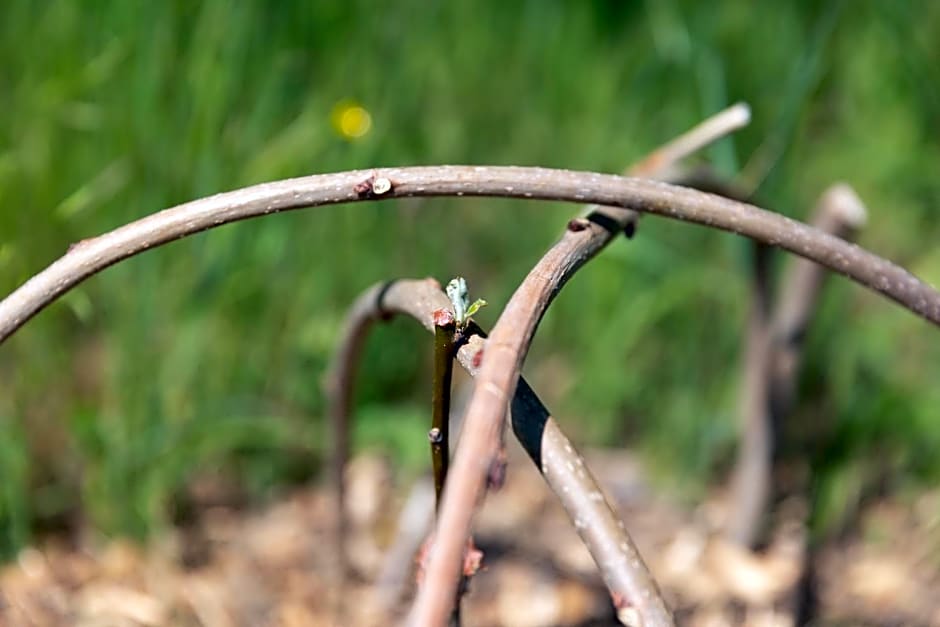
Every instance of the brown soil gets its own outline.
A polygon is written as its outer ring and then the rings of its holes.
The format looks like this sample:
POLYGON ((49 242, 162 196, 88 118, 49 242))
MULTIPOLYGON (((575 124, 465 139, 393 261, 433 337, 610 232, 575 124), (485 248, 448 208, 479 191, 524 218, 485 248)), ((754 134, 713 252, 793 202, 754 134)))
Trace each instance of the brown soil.
MULTIPOLYGON (((378 457, 360 457, 349 468, 350 522, 347 549, 353 581, 337 595, 333 508, 327 491, 317 486, 302 490, 258 512, 218 504, 202 508, 195 523, 140 547, 124 541, 84 540, 77 548, 52 539, 22 552, 16 561, 0 570, 0 625, 154 626, 159 625, 280 625, 286 627, 330 625, 385 625, 399 618, 413 592, 413 557, 429 512, 428 488, 415 488, 406 533, 397 529, 408 491, 395 488, 392 468, 378 457), (392 544, 400 557, 387 559, 392 544)), ((743 551, 721 540, 723 510, 720 494, 693 509, 653 494, 637 462, 627 454, 606 452, 588 456, 660 583, 681 624, 701 626, 739 625, 776 626, 793 625, 792 609, 803 570, 804 535, 798 523, 782 523, 769 547, 758 555, 743 551)), ((485 554, 483 570, 477 574, 463 603, 463 624, 467 626, 501 625, 524 626, 616 624, 612 606, 590 559, 561 509, 531 465, 515 456, 505 489, 490 495, 476 522, 476 543, 485 554)), ((940 493, 930 493, 909 504, 883 500, 861 512, 856 533, 820 550, 814 557, 816 624, 940 625, 940 493)))

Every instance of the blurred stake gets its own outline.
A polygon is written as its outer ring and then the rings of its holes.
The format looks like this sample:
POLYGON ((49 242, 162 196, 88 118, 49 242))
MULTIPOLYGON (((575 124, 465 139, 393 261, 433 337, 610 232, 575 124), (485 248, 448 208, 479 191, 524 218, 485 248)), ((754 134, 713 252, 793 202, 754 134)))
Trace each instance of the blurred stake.
POLYGON ((770 267, 771 248, 756 242, 751 247, 753 258, 750 284, 751 294, 750 309, 744 343, 743 383, 741 388, 740 411, 742 422, 737 459, 732 480, 732 492, 735 496, 729 520, 728 535, 735 543, 751 548, 756 544, 768 506, 774 443, 773 425, 769 411, 769 363, 772 346, 770 320, 772 303, 770 267))
MULTIPOLYGON (((769 266, 766 251, 756 244, 755 272, 752 284, 752 308, 745 347, 742 399, 742 432, 732 483, 732 491, 727 533, 729 538, 739 544, 754 549, 762 542, 771 503, 774 498, 774 476, 776 441, 782 424, 792 410, 803 343, 828 270, 804 258, 793 258, 784 277, 777 305, 771 314, 769 266)), ((850 241, 866 219, 866 210, 855 192, 847 184, 835 184, 821 196, 811 220, 813 227, 850 241)))
MULTIPOLYGON (((798 368, 801 359, 803 343, 825 279, 830 272, 822 266, 801 257, 793 257, 781 286, 779 300, 772 323, 775 347, 771 369, 771 405, 774 415, 784 417, 791 410, 798 368)), ((867 210, 851 186, 845 183, 837 183, 828 188, 820 198, 810 224, 823 231, 848 241, 853 241, 857 233, 867 222, 867 210)))

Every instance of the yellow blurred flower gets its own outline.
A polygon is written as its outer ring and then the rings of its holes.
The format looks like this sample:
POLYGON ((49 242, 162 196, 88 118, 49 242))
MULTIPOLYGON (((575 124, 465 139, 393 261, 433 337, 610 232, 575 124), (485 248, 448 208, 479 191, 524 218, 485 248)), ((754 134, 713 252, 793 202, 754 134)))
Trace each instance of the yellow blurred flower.
POLYGON ((335 105, 331 113, 331 123, 335 131, 342 137, 348 140, 353 140, 363 137, 370 131, 372 124, 371 114, 357 102, 350 100, 342 100, 335 105))

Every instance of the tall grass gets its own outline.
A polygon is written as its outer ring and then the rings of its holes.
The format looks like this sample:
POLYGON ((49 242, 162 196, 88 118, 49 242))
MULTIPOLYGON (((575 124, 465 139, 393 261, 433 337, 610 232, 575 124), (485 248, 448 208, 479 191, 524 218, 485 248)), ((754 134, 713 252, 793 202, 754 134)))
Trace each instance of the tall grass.
MULTIPOLYGON (((7 293, 79 240, 174 203, 264 180, 358 167, 428 163, 516 163, 614 171, 709 113, 742 98, 756 111, 753 126, 707 155, 722 172, 758 172, 760 202, 801 218, 824 187, 835 179, 849 179, 873 210, 862 242, 940 285, 939 73, 927 57, 940 32, 940 5, 929 3, 782 4, 757 9, 747 2, 566 3, 547 0, 431 3, 407 0, 385 8, 363 0, 342 3, 184 2, 102 4, 6 0, 0 13, 0 291, 7 293), (335 105, 354 100, 371 113, 372 129, 359 140, 344 139, 330 124, 335 105)), ((316 474, 324 453, 320 378, 348 304, 363 287, 390 276, 463 276, 494 305, 479 316, 487 324, 572 211, 570 206, 469 199, 397 202, 301 212, 232 225, 181 241, 109 269, 49 308, 0 349, 0 552, 14 551, 41 525, 91 523, 105 533, 141 535, 170 521, 176 496, 199 473, 225 472, 260 496, 316 474)), ((744 244, 730 236, 648 218, 633 241, 616 244, 568 286, 544 322, 528 369, 572 431, 594 442, 642 448, 661 471, 694 492, 710 477, 718 478, 733 442, 739 346, 746 305, 744 244)), ((940 439, 940 334, 920 320, 835 278, 812 330, 800 415, 830 425, 820 454, 821 482, 885 471, 902 482, 938 476, 940 439)), ((359 443, 398 442, 390 454, 420 458, 431 345, 418 331, 400 322, 378 332, 369 345, 358 397, 363 410, 359 443)))

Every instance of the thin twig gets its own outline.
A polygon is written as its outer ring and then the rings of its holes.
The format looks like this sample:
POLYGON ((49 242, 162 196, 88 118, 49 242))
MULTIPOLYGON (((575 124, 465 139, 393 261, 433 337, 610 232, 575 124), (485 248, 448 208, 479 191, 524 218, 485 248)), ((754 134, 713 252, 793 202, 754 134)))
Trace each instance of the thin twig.
POLYGON ((450 450, 449 428, 451 387, 452 383, 455 322, 450 307, 436 310, 434 322, 434 364, 432 388, 432 426, 428 436, 430 444, 435 491, 435 509, 439 507, 448 470, 450 450))
POLYGON ((683 159, 695 153, 719 139, 749 124, 751 115, 750 108, 746 103, 737 103, 703 121, 695 127, 656 150, 630 168, 629 172, 631 176, 652 177, 662 180, 668 177, 673 166, 683 159))
POLYGON ((291 209, 366 200, 418 196, 475 196, 508 197, 591 203, 652 213, 738 233, 811 259, 891 299, 940 327, 940 293, 904 269, 854 245, 783 216, 742 203, 653 181, 586 172, 524 167, 432 166, 426 167, 392 168, 318 175, 258 185, 197 200, 153 214, 108 233, 73 245, 70 251, 0 302, 0 343, 35 314, 84 279, 121 260, 170 241, 226 223, 291 209))
MULTIPOLYGON (((627 167, 622 173, 626 176, 645 178, 702 189, 694 185, 688 185, 677 180, 686 174, 679 169, 681 161, 717 140, 749 124, 750 120, 750 107, 745 103, 738 103, 713 115, 678 137, 650 153, 641 160, 627 167)), ((630 212, 624 220, 624 233, 631 239, 636 231, 639 216, 638 212, 630 212)), ((599 208, 597 204, 590 204, 583 210, 585 215, 595 211, 599 208)))

